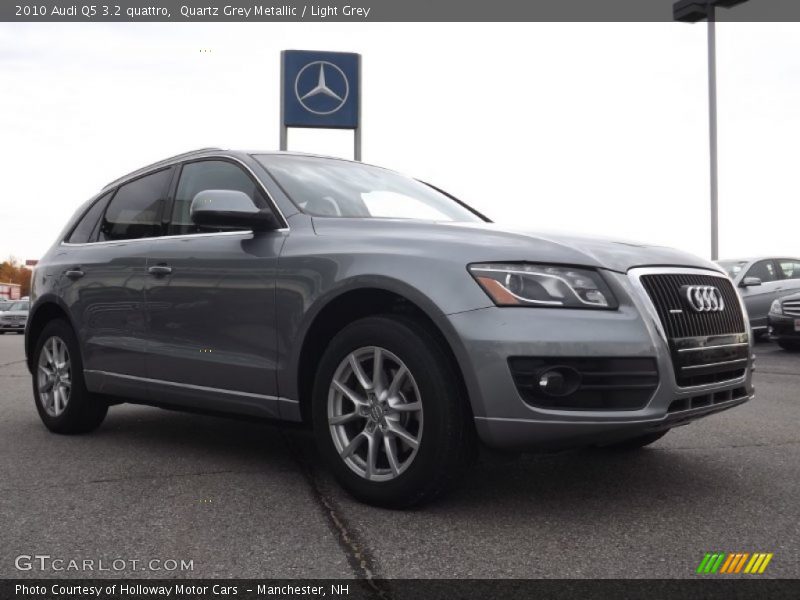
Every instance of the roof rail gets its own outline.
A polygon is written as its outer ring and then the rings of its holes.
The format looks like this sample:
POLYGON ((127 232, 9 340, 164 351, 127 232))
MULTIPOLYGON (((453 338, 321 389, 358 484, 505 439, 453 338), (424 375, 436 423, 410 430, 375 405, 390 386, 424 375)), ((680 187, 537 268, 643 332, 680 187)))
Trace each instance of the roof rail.
POLYGON ((223 149, 215 147, 207 147, 194 150, 168 157, 142 167, 124 175, 110 182, 101 189, 105 190, 139 173, 143 173, 161 165, 166 163, 170 163, 183 158, 188 158, 200 153, 212 151, 219 151, 223 149))

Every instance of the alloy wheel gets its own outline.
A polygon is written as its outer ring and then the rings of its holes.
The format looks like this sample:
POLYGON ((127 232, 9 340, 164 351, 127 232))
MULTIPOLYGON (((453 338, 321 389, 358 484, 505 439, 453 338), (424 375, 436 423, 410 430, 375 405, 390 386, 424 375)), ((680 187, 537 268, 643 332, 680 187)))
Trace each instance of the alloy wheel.
POLYGON ((37 387, 42 405, 46 413, 52 417, 59 417, 66 408, 70 398, 72 385, 71 374, 71 365, 69 351, 64 340, 56 336, 47 339, 40 352, 37 371, 37 387))
POLYGON ((386 349, 369 345, 353 351, 342 360, 335 372, 329 389, 327 412, 329 427, 337 452, 348 467, 360 476, 371 481, 385 481, 395 479, 411 465, 419 448, 423 432, 423 407, 420 393, 413 375, 401 359, 386 349))

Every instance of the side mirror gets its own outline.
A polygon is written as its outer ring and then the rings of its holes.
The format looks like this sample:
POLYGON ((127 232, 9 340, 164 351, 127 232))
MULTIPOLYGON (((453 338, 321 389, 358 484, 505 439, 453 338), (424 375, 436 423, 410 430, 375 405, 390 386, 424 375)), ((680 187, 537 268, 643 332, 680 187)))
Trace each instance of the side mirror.
POLYGON ((746 277, 740 282, 740 287, 744 288, 749 287, 759 286, 762 284, 762 280, 757 277, 746 277))
POLYGON ((191 203, 190 212, 192 221, 198 225, 210 227, 230 227, 266 231, 278 229, 280 225, 274 214, 268 210, 262 210, 255 206, 251 198, 245 192, 230 190, 204 190, 195 195, 191 203))

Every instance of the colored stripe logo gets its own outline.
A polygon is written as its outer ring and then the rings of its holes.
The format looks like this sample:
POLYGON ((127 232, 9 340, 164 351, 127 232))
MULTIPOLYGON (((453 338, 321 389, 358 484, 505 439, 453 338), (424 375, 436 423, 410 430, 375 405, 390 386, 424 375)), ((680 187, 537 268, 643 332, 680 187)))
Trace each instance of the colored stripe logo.
POLYGON ((696 570, 697 574, 760 574, 764 573, 773 556, 773 553, 754 553, 740 552, 732 553, 713 552, 706 553, 696 570))

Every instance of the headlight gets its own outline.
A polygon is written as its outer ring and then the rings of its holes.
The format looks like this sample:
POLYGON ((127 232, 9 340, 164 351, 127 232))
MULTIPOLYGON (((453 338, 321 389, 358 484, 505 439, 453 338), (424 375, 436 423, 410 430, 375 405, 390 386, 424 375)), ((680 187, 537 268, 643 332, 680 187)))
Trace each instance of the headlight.
POLYGON ((772 303, 769 311, 770 313, 779 315, 782 314, 782 310, 781 303, 779 299, 775 299, 772 303))
POLYGON ((499 306, 557 307, 578 308, 611 309, 617 308, 618 304, 611 291, 599 273, 591 269, 529 264, 507 264, 488 263, 468 265, 469 271, 493 301, 499 306))

